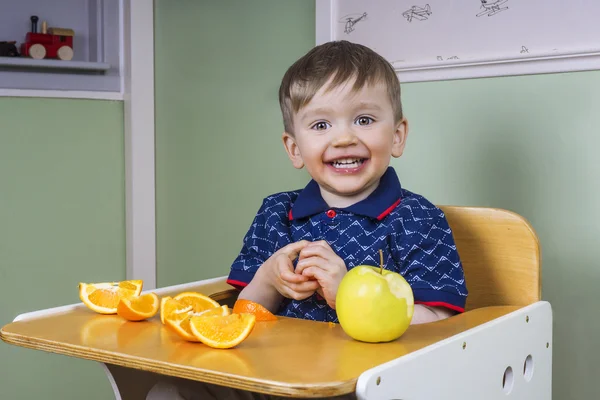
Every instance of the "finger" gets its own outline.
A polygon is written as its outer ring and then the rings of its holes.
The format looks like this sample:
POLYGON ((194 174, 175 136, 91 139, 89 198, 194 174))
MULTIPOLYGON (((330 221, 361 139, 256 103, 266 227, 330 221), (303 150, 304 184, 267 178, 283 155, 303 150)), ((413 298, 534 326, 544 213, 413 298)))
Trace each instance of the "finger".
POLYGON ((291 291, 299 293, 313 292, 318 289, 319 285, 318 281, 314 280, 310 280, 305 282, 300 283, 296 283, 284 282, 284 285, 291 291))
POLYGON ((328 275, 325 270, 319 267, 313 266, 309 266, 303 271, 303 275, 316 279, 320 284, 321 287, 321 283, 327 280, 328 276, 328 275))
POLYGON ((296 283, 306 282, 307 278, 301 275, 294 272, 291 266, 284 266, 279 268, 279 279, 285 282, 296 283))
POLYGON ((313 246, 309 245, 300 251, 299 258, 299 260, 303 260, 303 259, 315 256, 318 256, 324 258, 329 258, 333 252, 329 252, 328 250, 321 246, 313 246))
POLYGON ((316 244, 312 243, 307 246, 300 251, 299 260, 310 257, 314 256, 318 256, 328 260, 332 261, 339 258, 335 252, 324 242, 322 242, 326 244, 316 244))
POLYGON ((315 291, 323 298, 325 298, 324 293, 322 287, 320 287, 315 291))
POLYGON ((285 254, 288 258, 289 259, 293 261, 297 258, 301 250, 311 243, 312 242, 310 242, 306 240, 302 240, 297 242, 291 243, 285 246, 279 250, 282 254, 285 254))
POLYGON ((307 298, 314 294, 319 285, 317 281, 309 281, 302 283, 298 284, 286 282, 281 282, 281 287, 277 290, 285 297, 300 300, 307 298))
POLYGON ((328 270, 331 268, 329 261, 319 256, 314 256, 306 258, 299 261, 296 266, 295 271, 296 274, 302 274, 305 269, 309 267, 316 267, 320 268, 324 270, 328 270))
POLYGON ((290 298, 296 300, 303 300, 313 295, 315 291, 303 292, 295 292, 288 289, 283 295, 285 297, 290 298))
POLYGON ((310 242, 308 245, 308 247, 320 247, 333 251, 332 247, 331 247, 327 241, 323 240, 319 240, 319 241, 310 242))
POLYGON ((320 246, 330 250, 332 250, 332 249, 328 242, 324 240, 318 240, 320 241, 315 241, 310 243, 311 245, 320 246))

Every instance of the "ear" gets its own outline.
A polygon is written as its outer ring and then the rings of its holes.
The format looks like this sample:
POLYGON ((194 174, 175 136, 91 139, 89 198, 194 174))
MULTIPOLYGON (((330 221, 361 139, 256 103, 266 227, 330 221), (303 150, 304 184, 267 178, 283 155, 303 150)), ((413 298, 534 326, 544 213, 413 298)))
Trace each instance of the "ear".
POLYGON ((400 157, 403 153, 408 133, 408 121, 404 117, 396 126, 393 137, 392 152, 392 156, 396 158, 400 157))
POLYGON ((304 164, 303 160, 298 147, 296 140, 293 135, 286 132, 284 132, 282 136, 284 146, 288 156, 291 160, 292 164, 295 168, 299 169, 303 168, 304 164))

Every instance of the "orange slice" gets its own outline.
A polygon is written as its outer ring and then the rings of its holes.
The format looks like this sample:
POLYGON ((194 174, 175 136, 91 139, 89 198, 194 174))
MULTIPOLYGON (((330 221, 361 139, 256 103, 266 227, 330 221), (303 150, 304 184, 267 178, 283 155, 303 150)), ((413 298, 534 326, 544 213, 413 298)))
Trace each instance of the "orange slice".
POLYGON ((200 340, 192 333, 190 326, 190 319, 193 317, 198 317, 200 318, 216 316, 227 316, 231 313, 227 305, 216 307, 197 313, 190 311, 173 313, 167 318, 165 318, 165 324, 182 338, 188 341, 197 342, 200 340))
POLYGON ((256 315, 256 321, 273 321, 277 320, 277 317, 262 305, 258 303, 245 299, 238 299, 235 303, 233 309, 233 313, 248 313, 256 315))
POLYGON ((245 313, 239 314, 234 313, 226 316, 191 316, 190 323, 191 333, 200 341, 206 345, 215 348, 225 349, 235 347, 247 338, 255 326, 256 316, 252 314, 245 313))
POLYGON ((125 319, 129 321, 141 321, 152 317, 159 311, 159 301, 158 296, 154 293, 148 293, 143 295, 139 296, 121 298, 117 308, 117 314, 125 319))
POLYGON ((193 312, 198 312, 206 310, 212 308, 221 306, 220 304, 206 295, 196 292, 182 292, 175 296, 174 299, 186 305, 191 305, 193 309, 193 312))
POLYGON ((184 316, 182 313, 181 318, 174 318, 166 319, 165 325, 182 338, 188 341, 195 342, 200 341, 191 333, 190 324, 190 319, 191 315, 188 311, 184 316))
POLYGON ((82 302, 90 309, 101 314, 116 314, 118 305, 121 298, 128 298, 138 296, 141 292, 143 284, 143 280, 129 280, 127 281, 95 283, 79 283, 79 296, 82 302))
POLYGON ((226 305, 221 305, 223 306, 216 307, 202 311, 198 313, 192 313, 192 316, 226 316, 232 314, 231 309, 226 305))
POLYGON ((186 305, 176 300, 169 296, 166 296, 162 298, 161 297, 160 312, 161 323, 165 324, 166 319, 174 318, 174 315, 185 313, 185 315, 194 308, 190 305, 186 305))

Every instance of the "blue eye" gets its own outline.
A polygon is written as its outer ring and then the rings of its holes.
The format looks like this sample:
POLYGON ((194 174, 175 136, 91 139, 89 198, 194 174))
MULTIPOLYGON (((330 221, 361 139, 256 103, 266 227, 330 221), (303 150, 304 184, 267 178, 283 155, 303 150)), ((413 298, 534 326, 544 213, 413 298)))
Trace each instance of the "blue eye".
POLYGON ((323 121, 319 121, 312 126, 311 129, 319 131, 328 129, 331 125, 328 123, 323 121))
POLYGON ((373 123, 374 121, 374 119, 370 117, 364 116, 359 116, 355 121, 356 124, 363 126, 369 125, 373 123))

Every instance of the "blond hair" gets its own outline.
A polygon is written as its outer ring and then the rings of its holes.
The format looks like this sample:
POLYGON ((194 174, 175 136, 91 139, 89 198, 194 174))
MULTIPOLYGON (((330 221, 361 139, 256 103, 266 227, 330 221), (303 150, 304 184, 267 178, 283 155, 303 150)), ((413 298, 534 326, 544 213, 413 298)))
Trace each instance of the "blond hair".
POLYGON ((315 47, 293 64, 286 72, 282 80, 279 91, 279 100, 282 113, 285 131, 293 135, 293 115, 309 103, 319 89, 331 79, 328 90, 333 89, 355 78, 353 91, 357 91, 367 84, 371 85, 384 82, 393 109, 396 122, 402 120, 403 116, 400 94, 400 84, 397 76, 391 64, 381 56, 366 46, 346 41, 332 41, 315 47))

